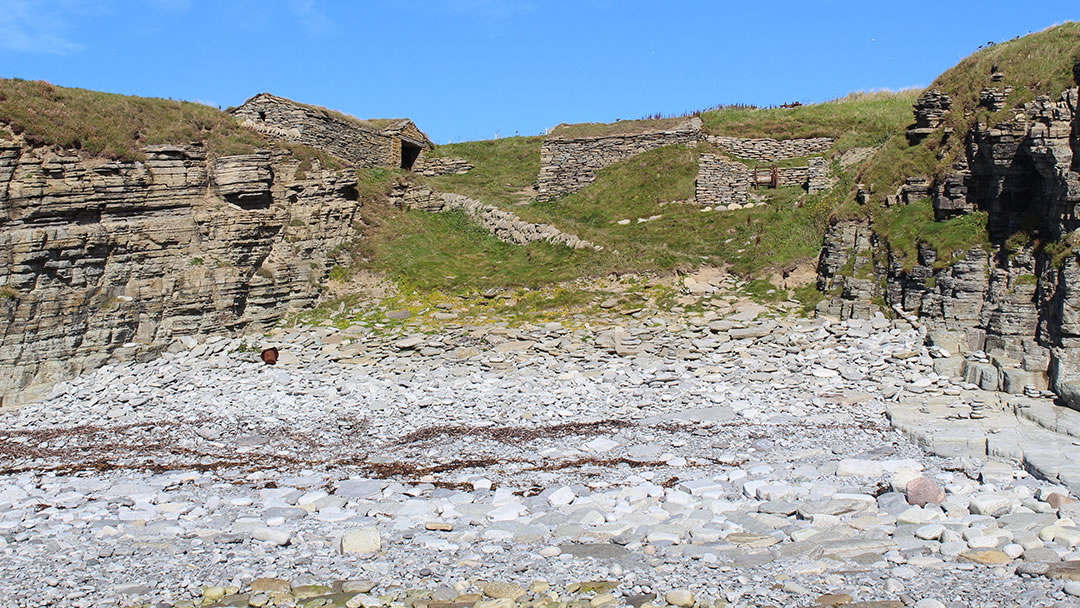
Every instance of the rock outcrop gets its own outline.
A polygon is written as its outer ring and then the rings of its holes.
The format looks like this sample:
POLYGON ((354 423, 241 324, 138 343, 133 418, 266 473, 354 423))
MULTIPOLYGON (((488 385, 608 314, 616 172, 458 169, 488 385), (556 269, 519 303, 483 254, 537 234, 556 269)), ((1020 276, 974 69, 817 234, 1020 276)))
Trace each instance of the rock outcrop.
MULTIPOLYGON (((939 260, 933 248, 921 243, 916 263, 906 267, 898 256, 864 224, 841 222, 832 227, 826 237, 819 268, 819 286, 831 296, 819 310, 846 317, 867 317, 872 298, 906 315, 916 315, 927 328, 929 341, 951 353, 977 353, 966 361, 955 358, 938 363, 941 375, 963 375, 982 388, 1012 392, 1052 388, 1074 407, 1080 408, 1080 286, 1079 221, 1080 201, 1080 91, 1072 87, 1055 100, 1042 96, 1018 109, 1014 119, 994 125, 977 124, 967 135, 964 155, 951 164, 951 171, 935 180, 922 180, 920 192, 895 201, 902 204, 917 198, 932 198, 936 219, 945 220, 976 211, 986 212, 990 247, 967 248, 952 259, 939 260)), ((946 94, 930 90, 916 105, 917 130, 938 127, 950 105, 946 94)))
POLYGON ((915 125, 906 132, 910 140, 916 141, 936 130, 944 121, 952 106, 952 101, 949 95, 938 90, 930 89, 921 95, 915 105, 915 125))
POLYGON ((304 179, 295 179, 299 162, 281 150, 209 159, 200 145, 147 147, 145 162, 103 161, 0 141, 0 371, 0 392, 6 405, 33 396, 33 389, 110 361, 149 357, 182 336, 263 327, 317 300, 319 283, 327 277, 327 251, 355 236, 352 227, 359 205, 355 176, 309 169, 304 179))

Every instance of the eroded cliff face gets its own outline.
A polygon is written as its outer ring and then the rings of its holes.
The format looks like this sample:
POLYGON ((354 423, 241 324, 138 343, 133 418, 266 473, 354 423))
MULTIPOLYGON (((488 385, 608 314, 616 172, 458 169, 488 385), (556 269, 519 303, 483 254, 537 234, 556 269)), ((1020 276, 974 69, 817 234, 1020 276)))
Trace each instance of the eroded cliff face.
MULTIPOLYGON (((1080 407, 1080 235, 1080 93, 1073 87, 1054 100, 1044 96, 1018 110, 1013 120, 992 126, 977 126, 967 135, 965 152, 931 188, 936 219, 943 220, 976 211, 986 211, 991 248, 974 247, 949 260, 938 260, 934 248, 920 244, 917 263, 906 268, 889 244, 876 236, 867 222, 840 222, 828 231, 819 266, 819 287, 834 296, 822 304, 821 311, 841 316, 863 316, 875 308, 871 301, 896 309, 899 314, 916 315, 926 326, 929 341, 954 353, 985 351, 985 363, 959 365, 959 359, 942 366, 939 374, 964 376, 986 388, 1020 393, 1026 385, 1053 389, 1073 406, 1080 407)), ((927 95, 916 108, 917 116, 948 108, 940 94, 927 95)), ((985 96, 996 104, 997 97, 985 96)))
POLYGON ((181 336, 262 328, 315 301, 328 271, 327 254, 332 248, 352 238, 359 205, 355 175, 309 170, 298 180, 298 161, 281 151, 208 159, 201 145, 147 147, 145 162, 123 162, 81 158, 74 152, 57 153, 0 140, 0 394, 7 405, 35 396, 35 389, 113 360, 150 357, 181 336))

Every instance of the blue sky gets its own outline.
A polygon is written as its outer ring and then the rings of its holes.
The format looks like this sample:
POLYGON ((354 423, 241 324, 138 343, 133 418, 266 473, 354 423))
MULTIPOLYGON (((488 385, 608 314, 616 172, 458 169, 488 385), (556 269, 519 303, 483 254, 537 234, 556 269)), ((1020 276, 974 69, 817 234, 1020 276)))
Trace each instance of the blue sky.
POLYGON ((790 101, 815 102, 842 96, 851 91, 921 86, 987 41, 1000 41, 1080 17, 1080 9, 1070 3, 971 2, 769 2, 594 0, 434 0, 339 1, 299 0, 0 0, 0 75, 119 93, 192 100, 225 107, 266 91, 363 117, 410 117, 438 143, 542 132, 560 122, 607 121, 681 112, 729 103, 778 104, 790 101))

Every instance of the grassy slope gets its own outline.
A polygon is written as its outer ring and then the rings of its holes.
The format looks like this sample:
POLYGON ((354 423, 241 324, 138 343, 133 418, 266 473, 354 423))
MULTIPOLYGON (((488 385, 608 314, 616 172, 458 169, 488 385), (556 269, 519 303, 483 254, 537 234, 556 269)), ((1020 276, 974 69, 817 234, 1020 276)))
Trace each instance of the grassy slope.
MULTIPOLYGON (((989 246, 989 239, 986 233, 986 214, 980 213, 935 223, 927 201, 907 211, 883 207, 884 197, 894 193, 907 176, 943 176, 963 152, 968 133, 976 123, 992 124, 1013 118, 1016 106, 1045 94, 1056 100, 1063 90, 1073 85, 1072 65, 1080 55, 1080 23, 1067 23, 1037 33, 982 49, 939 76, 929 88, 947 92, 954 101, 945 125, 916 145, 910 145, 900 132, 860 168, 859 181, 874 187, 874 194, 869 204, 861 208, 855 205, 852 192, 838 213, 845 217, 869 216, 874 218, 875 231, 909 267, 916 259, 918 242, 925 242, 938 250, 939 261, 952 258, 953 254, 976 245, 989 246), (978 107, 979 94, 983 88, 1014 86, 1005 109, 997 113, 978 107), (1004 76, 1003 82, 995 83, 990 80, 994 65, 1004 76), (951 134, 946 134, 946 127, 953 129, 951 134)), ((909 115, 908 123, 914 122, 913 115, 909 115)))
POLYGON ((676 146, 650 151, 601 171, 595 183, 578 193, 558 200, 534 204, 537 219, 544 219, 603 246, 609 253, 606 260, 612 270, 665 270, 694 267, 704 262, 719 265, 729 264, 734 271, 750 276, 769 269, 784 268, 816 255, 826 216, 815 202, 796 209, 792 202, 805 194, 798 187, 768 192, 774 199, 770 205, 747 210, 704 212, 696 205, 683 202, 693 198, 698 150, 676 146), (642 223, 637 219, 662 216, 642 223), (630 224, 617 224, 622 219, 631 219, 630 224))
POLYGON ((441 145, 428 153, 434 157, 449 156, 463 158, 474 165, 474 169, 463 175, 450 175, 428 178, 424 181, 438 190, 466 195, 494 205, 507 206, 527 200, 532 197, 525 193, 535 184, 540 168, 540 147, 544 138, 534 136, 441 145))
POLYGON ((819 137, 832 137, 836 139, 835 147, 840 152, 855 147, 880 145, 911 122, 911 107, 919 92, 910 90, 894 93, 852 94, 844 98, 824 103, 791 108, 762 109, 744 108, 726 108, 705 112, 702 116, 704 128, 709 134, 744 137, 796 138, 819 137))
MULTIPOLYGON (((840 185, 831 192, 809 197, 799 187, 762 192, 771 203, 752 209, 703 213, 698 206, 682 202, 693 198, 698 154, 706 150, 677 146, 647 152, 601 171, 594 183, 580 192, 554 201, 524 205, 539 171, 540 137, 518 137, 438 146, 433 155, 462 157, 476 166, 469 174, 427 178, 422 181, 440 190, 461 193, 489 203, 510 207, 525 220, 550 223, 603 247, 601 251, 567 251, 541 244, 515 248, 498 242, 456 215, 440 216, 372 208, 362 267, 383 271, 411 287, 449 289, 453 287, 481 289, 492 286, 534 286, 558 280, 620 272, 658 271, 693 268, 703 263, 725 265, 748 278, 793 267, 816 258, 829 215, 851 188, 853 176, 841 173, 840 185), (642 222, 636 220, 659 215, 658 219, 642 222)), ((840 149, 881 143, 910 123, 914 93, 854 95, 840 101, 788 110, 724 109, 705 114, 712 127, 734 135, 783 137, 823 135, 837 137, 840 149)), ((560 129, 579 135, 571 127, 593 128, 597 125, 567 125, 560 129)))
MULTIPOLYGON (((602 246, 602 250, 571 250, 540 243, 518 248, 498 241, 458 214, 427 214, 373 205, 366 208, 368 228, 354 255, 367 260, 357 267, 383 271, 411 289, 482 289, 494 286, 536 286, 555 281, 620 272, 657 271, 692 268, 704 263, 728 266, 749 277, 769 270, 786 269, 817 255, 829 208, 826 196, 807 197, 799 187, 770 192, 774 201, 768 206, 732 211, 702 212, 699 206, 682 202, 693 197, 698 150, 677 146, 650 151, 602 170, 593 184, 576 194, 554 201, 514 207, 517 214, 530 221, 547 222, 602 246), (801 208, 793 206, 796 199, 807 201, 801 208), (638 223, 637 218, 662 217, 638 223), (631 219, 630 224, 617 224, 622 219, 631 219)), ((475 142, 479 147, 516 149, 522 142, 500 140, 496 142, 475 142)), ((388 173, 374 179, 391 179, 388 173)))
POLYGON ((117 159, 134 160, 143 158, 141 148, 150 144, 204 142, 212 156, 249 153, 258 148, 280 147, 290 150, 308 167, 313 159, 318 159, 323 167, 341 168, 341 162, 308 146, 269 142, 259 133, 241 127, 234 118, 215 108, 198 103, 113 94, 81 89, 55 86, 43 81, 28 81, 16 79, 0 79, 0 122, 32 144, 77 149, 88 155, 117 159))

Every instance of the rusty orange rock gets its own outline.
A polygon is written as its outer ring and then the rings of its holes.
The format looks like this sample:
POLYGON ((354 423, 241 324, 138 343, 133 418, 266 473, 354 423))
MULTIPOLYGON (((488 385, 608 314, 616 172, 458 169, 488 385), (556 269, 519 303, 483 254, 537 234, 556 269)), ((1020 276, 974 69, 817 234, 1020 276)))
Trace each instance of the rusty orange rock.
POLYGON ((262 351, 261 357, 264 363, 268 365, 275 365, 278 359, 279 352, 276 347, 272 347, 266 349, 262 351))

